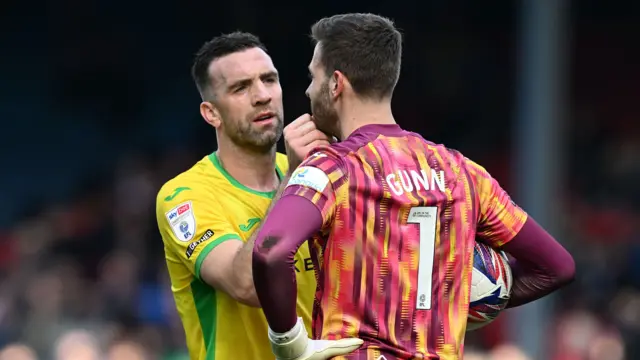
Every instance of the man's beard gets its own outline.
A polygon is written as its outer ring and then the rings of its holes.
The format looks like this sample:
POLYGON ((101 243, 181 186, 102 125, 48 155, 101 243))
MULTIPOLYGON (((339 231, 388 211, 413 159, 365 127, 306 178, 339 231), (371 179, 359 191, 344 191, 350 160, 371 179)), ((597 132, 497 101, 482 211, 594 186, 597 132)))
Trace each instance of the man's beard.
POLYGON ((241 148, 249 150, 256 153, 267 153, 272 151, 277 142, 281 137, 283 129, 283 122, 280 115, 276 115, 276 119, 275 127, 264 129, 257 129, 254 127, 252 122, 242 121, 244 122, 237 122, 231 126, 225 126, 225 132, 228 138, 236 145, 241 148))
POLYGON ((327 80, 321 87, 318 95, 311 99, 311 110, 317 128, 329 135, 339 137, 338 120, 338 112, 333 108, 329 92, 329 85, 327 80))

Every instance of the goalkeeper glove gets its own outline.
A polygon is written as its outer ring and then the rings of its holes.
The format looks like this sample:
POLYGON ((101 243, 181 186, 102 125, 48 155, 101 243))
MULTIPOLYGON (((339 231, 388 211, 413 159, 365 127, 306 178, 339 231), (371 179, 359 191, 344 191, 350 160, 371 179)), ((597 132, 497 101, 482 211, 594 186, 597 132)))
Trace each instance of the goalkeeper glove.
POLYGON ((272 350, 277 360, 322 360, 329 359, 336 356, 345 355, 356 350, 362 345, 363 341, 357 338, 351 338, 336 340, 313 340, 308 338, 308 334, 300 317, 296 325, 286 333, 275 333, 270 328, 268 334, 272 350))

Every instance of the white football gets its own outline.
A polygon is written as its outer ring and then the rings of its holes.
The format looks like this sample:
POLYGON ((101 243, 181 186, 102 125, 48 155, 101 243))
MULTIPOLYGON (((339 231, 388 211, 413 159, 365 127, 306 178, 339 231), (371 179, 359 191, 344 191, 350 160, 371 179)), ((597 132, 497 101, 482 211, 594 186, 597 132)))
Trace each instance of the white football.
POLYGON ((488 246, 480 242, 476 241, 475 245, 470 294, 470 301, 467 327, 467 331, 476 330, 488 324, 495 319, 506 306, 510 297, 513 280, 510 267, 505 253, 501 251, 499 252, 488 246))

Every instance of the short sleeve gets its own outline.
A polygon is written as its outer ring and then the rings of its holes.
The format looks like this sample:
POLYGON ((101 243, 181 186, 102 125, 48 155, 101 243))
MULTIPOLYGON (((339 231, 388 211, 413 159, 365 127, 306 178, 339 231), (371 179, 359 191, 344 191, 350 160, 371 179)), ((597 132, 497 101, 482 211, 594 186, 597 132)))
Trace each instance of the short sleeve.
POLYGON ((508 194, 499 184, 483 167, 468 159, 465 159, 467 169, 475 182, 477 194, 480 206, 480 215, 477 226, 477 235, 491 246, 497 248, 501 247, 513 239, 519 232, 522 228, 528 217, 527 213, 513 202, 508 194))
POLYGON ((166 185, 160 191, 156 200, 156 216, 159 229, 165 245, 196 277, 200 279, 200 268, 205 258, 217 245, 229 240, 242 240, 224 215, 223 210, 216 203, 215 198, 208 193, 187 187, 177 187, 166 185))
POLYGON ((345 181, 345 173, 341 167, 341 163, 337 155, 328 151, 322 150, 312 154, 294 171, 284 191, 282 197, 290 195, 303 197, 311 201, 322 214, 323 225, 323 229, 331 224, 335 211, 338 191, 345 181))

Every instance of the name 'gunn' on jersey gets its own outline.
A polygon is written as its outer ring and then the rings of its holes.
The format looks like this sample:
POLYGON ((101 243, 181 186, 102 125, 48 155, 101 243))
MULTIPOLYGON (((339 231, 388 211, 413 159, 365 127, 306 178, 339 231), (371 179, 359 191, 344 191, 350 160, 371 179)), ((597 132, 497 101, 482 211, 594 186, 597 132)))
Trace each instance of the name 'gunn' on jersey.
POLYGON ((437 171, 434 169, 428 168, 428 170, 420 169, 419 172, 415 170, 398 170, 393 173, 386 175, 385 180, 391 190, 394 194, 399 196, 407 192, 424 190, 445 192, 446 187, 444 170, 437 171))

